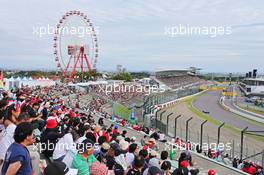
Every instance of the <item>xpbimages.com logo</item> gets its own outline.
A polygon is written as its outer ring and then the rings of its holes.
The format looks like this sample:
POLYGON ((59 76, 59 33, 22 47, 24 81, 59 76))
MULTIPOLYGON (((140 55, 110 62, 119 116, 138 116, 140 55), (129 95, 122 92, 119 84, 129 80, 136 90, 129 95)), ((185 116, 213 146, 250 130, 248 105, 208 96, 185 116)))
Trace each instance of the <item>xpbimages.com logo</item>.
POLYGON ((114 84, 100 85, 98 87, 99 93, 104 93, 107 95, 109 95, 111 93, 143 93, 147 95, 151 94, 152 93, 165 92, 165 86, 162 85, 158 87, 157 85, 151 85, 153 86, 147 85, 145 85, 143 86, 139 84, 122 84, 112 83, 114 84))
POLYGON ((93 34, 94 31, 97 36, 99 33, 99 27, 97 26, 93 27, 89 26, 65 26, 62 28, 58 29, 54 26, 48 24, 48 25, 33 26, 32 31, 33 29, 33 35, 35 35, 41 38, 42 37, 46 35, 53 35, 56 33, 60 35, 74 35, 81 38, 86 36, 89 35, 93 34))
POLYGON ((192 26, 188 24, 186 25, 179 24, 179 25, 172 26, 168 26, 164 27, 164 34, 171 37, 188 36, 208 36, 212 38, 219 36, 227 35, 231 35, 232 34, 232 30, 231 26, 192 26))

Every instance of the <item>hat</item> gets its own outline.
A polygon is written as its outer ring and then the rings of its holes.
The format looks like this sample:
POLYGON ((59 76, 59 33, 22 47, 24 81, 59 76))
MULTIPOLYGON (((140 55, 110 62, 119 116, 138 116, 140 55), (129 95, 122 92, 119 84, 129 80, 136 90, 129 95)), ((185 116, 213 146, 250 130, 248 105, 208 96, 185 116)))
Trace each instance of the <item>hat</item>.
POLYGON ((69 171, 69 169, 64 162, 59 161, 55 161, 53 162, 47 166, 44 170, 44 175, 56 174, 59 175, 66 175, 69 171))
POLYGON ((129 146, 129 143, 127 141, 123 140, 122 139, 119 143, 119 145, 122 151, 123 150, 127 150, 129 146))
POLYGON ((57 126, 57 121, 54 119, 48 119, 46 122, 46 128, 51 129, 58 127, 57 126))
POLYGON ((108 173, 108 168, 105 164, 98 162, 94 162, 90 167, 90 175, 107 175, 108 173))
POLYGON ((151 158, 149 161, 149 166, 155 166, 159 167, 160 165, 159 164, 159 160, 156 158, 151 158))
POLYGON ((149 153, 151 156, 158 156, 158 153, 154 150, 150 150, 149 153))
POLYGON ((116 140, 120 141, 125 139, 124 138, 124 137, 120 135, 116 137, 116 140))
POLYGON ((55 106, 51 109, 56 110, 57 110, 61 107, 59 106, 55 106))
POLYGON ((185 160, 181 162, 180 165, 182 167, 187 168, 189 166, 189 162, 185 160))
POLYGON ((106 150, 110 149, 110 145, 106 142, 105 142, 101 145, 101 149, 102 147, 105 151, 106 150))
POLYGON ((156 166, 151 166, 148 170, 148 175, 162 175, 163 174, 161 170, 156 166))
POLYGON ((208 175, 215 175, 216 174, 215 170, 211 169, 208 171, 208 175))
POLYGON ((114 150, 115 151, 119 151, 120 149, 120 147, 118 143, 115 142, 110 144, 110 148, 114 150))

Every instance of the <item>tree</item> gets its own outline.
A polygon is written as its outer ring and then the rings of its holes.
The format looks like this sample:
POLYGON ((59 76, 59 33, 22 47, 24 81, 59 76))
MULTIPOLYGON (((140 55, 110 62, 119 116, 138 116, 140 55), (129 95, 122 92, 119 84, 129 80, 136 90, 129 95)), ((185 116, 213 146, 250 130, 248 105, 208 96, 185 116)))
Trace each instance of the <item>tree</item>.
POLYGON ((118 80, 123 80, 127 82, 131 82, 132 81, 132 77, 130 73, 126 72, 121 72, 119 73, 114 75, 109 79, 118 80))

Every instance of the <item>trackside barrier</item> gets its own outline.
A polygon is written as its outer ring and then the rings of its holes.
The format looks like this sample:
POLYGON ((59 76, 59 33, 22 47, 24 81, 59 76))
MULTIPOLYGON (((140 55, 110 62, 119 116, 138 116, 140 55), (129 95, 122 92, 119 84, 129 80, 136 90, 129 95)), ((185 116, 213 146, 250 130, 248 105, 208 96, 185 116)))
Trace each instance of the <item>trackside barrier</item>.
POLYGON ((186 100, 193 97, 201 94, 207 91, 208 90, 204 90, 200 92, 198 92, 198 93, 187 96, 173 100, 162 104, 160 104, 161 108, 169 107, 174 105, 181 101, 186 100))
POLYGON ((244 109, 240 107, 234 103, 232 104, 238 109, 247 113, 251 114, 260 118, 263 118, 264 120, 264 116, 260 114, 255 113, 244 109))
POLYGON ((257 117, 241 112, 237 110, 233 109, 225 104, 224 101, 225 101, 224 97, 221 97, 219 101, 219 103, 224 109, 236 114, 252 120, 262 123, 264 123, 264 118, 261 118, 257 117))

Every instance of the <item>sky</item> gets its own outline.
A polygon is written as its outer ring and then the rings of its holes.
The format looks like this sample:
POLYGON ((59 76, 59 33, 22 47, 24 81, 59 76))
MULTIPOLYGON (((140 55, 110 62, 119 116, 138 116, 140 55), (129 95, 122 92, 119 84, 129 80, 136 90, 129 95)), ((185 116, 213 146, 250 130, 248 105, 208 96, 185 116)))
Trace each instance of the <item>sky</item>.
POLYGON ((53 34, 48 34, 40 37, 33 31, 40 26, 55 26, 63 15, 69 10, 78 10, 88 15, 98 31, 99 57, 96 69, 103 70, 116 70, 116 65, 120 64, 130 71, 153 71, 171 69, 185 69, 191 66, 202 68, 204 72, 246 72, 256 67, 260 73, 264 73, 264 1, 260 0, 166 0, 70 0, 47 0, 43 1, 35 0, 0 0, 0 68, 9 69, 40 69, 45 70, 56 69, 53 52, 53 34), (217 36, 213 37, 209 34, 178 34, 179 26, 213 29, 215 27, 225 28, 224 34, 219 32, 217 36))

